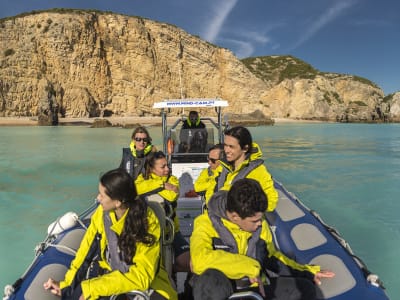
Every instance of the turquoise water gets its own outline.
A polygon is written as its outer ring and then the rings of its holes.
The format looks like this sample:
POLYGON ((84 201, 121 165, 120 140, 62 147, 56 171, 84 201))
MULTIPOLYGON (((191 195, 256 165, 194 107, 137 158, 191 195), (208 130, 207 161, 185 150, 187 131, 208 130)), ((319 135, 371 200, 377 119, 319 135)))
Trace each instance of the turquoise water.
MULTIPOLYGON (((363 124, 278 124, 274 126, 250 127, 253 137, 262 147, 267 166, 273 176, 293 192, 309 207, 317 211, 327 223, 334 226, 350 244, 354 252, 364 260, 370 270, 378 274, 384 283, 390 299, 400 299, 400 288, 397 277, 400 264, 397 254, 400 248, 400 202, 398 198, 400 194, 400 124, 373 125, 363 124)), ((98 179, 101 173, 119 165, 122 148, 128 144, 132 130, 115 128, 97 129, 82 127, 0 127, 0 288, 12 283, 23 273, 33 258, 33 249, 45 236, 48 224, 67 211, 81 212, 92 203, 96 195, 98 179)), ((160 150, 160 128, 154 127, 149 130, 160 150)))

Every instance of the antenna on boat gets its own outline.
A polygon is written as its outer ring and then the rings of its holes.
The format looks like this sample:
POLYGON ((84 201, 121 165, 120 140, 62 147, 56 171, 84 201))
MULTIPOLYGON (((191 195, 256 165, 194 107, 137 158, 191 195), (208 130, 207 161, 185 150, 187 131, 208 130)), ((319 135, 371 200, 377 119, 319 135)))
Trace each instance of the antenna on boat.
MULTIPOLYGON (((181 99, 185 98, 183 96, 182 78, 181 71, 181 67, 180 60, 182 59, 183 55, 183 47, 182 43, 180 43, 179 48, 179 53, 177 55, 178 71, 179 75, 180 93, 181 99)), ((184 109, 183 107, 182 114, 184 114, 184 109)))

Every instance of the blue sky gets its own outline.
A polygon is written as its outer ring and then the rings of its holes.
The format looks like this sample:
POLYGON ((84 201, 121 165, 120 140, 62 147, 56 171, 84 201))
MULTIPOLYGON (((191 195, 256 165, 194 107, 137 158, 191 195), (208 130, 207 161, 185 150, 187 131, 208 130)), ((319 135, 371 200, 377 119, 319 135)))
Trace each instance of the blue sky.
POLYGON ((394 0, 187 0, 0 0, 0 18, 16 15, 20 13, 57 7, 95 9, 111 11, 128 15, 139 16, 175 25, 190 33, 219 46, 227 48, 240 58, 252 56, 281 55, 292 55, 305 61, 320 71, 357 75, 373 81, 384 90, 386 95, 400 90, 400 0, 394 0))

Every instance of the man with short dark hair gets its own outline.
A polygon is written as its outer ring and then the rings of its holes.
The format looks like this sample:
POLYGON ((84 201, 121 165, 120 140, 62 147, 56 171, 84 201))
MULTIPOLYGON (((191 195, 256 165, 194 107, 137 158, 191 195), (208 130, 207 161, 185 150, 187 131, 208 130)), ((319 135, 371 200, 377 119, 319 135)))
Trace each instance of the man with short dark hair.
POLYGON ((194 300, 221 300, 226 299, 236 291, 251 290, 257 292, 266 299, 305 299, 309 300, 317 298, 313 281, 320 285, 320 279, 324 277, 333 277, 334 273, 327 271, 321 271, 319 266, 307 265, 302 265, 287 257, 274 247, 272 236, 264 216, 268 204, 266 196, 257 180, 245 178, 236 181, 229 191, 220 191, 214 194, 208 203, 208 213, 201 215, 195 219, 193 232, 190 239, 192 270, 195 275, 192 280, 194 300), (272 271, 277 276, 270 276, 272 271))

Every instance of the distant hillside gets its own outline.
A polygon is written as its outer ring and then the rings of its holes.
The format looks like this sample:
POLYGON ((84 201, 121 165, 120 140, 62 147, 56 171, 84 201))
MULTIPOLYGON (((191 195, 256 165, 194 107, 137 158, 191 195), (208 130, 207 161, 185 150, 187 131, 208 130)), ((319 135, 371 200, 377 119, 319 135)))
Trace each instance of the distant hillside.
POLYGON ((240 60, 230 51, 208 43, 175 26, 139 17, 127 16, 109 12, 55 9, 48 11, 38 11, 0 20, 0 75, 0 116, 40 116, 46 121, 56 115, 61 117, 138 116, 158 115, 158 111, 152 109, 153 103, 159 100, 186 97, 217 97, 228 100, 231 106, 224 111, 230 114, 252 114, 300 119, 311 119, 350 122, 362 122, 394 120, 398 117, 390 110, 396 97, 384 101, 383 91, 369 80, 350 75, 319 72, 310 65, 294 57, 288 56, 269 56, 249 58, 240 60))

